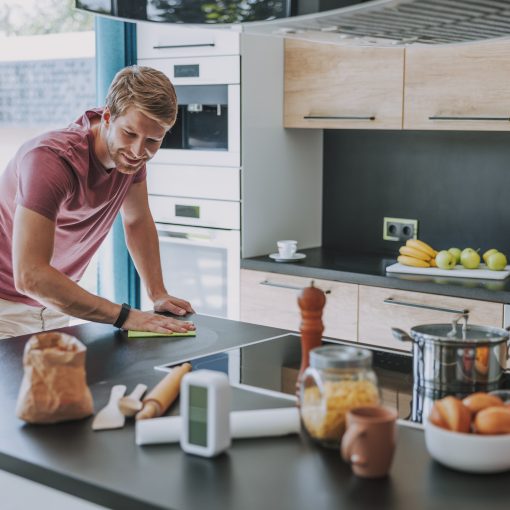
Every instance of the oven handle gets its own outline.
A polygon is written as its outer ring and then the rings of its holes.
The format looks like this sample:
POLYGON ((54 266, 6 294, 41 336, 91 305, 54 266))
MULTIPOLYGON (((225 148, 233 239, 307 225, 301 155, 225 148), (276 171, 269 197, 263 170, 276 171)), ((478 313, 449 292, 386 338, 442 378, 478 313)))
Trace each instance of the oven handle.
POLYGON ((214 47, 216 43, 198 43, 197 44, 193 44, 171 45, 155 45, 154 44, 153 49, 170 49, 181 48, 202 47, 214 47))
POLYGON ((194 240, 201 241, 209 241, 213 239, 212 235, 204 233, 196 234, 198 233, 184 232, 180 232, 169 230, 163 230, 157 229, 158 237, 161 242, 170 241, 173 239, 194 240))
MULTIPOLYGON (((264 285, 273 287, 282 288, 301 291, 305 289, 307 287, 293 286, 295 285, 284 284, 272 282, 266 279, 258 283, 262 284, 260 285, 264 285)), ((329 289, 324 291, 325 294, 331 294, 331 289, 330 291, 329 289)))

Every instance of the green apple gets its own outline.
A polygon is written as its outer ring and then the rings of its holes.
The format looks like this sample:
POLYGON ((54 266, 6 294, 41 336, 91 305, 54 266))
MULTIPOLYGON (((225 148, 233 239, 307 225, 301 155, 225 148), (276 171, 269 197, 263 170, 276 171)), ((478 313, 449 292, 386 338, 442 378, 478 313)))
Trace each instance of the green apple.
POLYGON ((504 269, 507 264, 507 259, 504 254, 500 252, 496 252, 489 255, 486 261, 487 267, 491 270, 499 271, 504 269))
POLYGON ((456 258, 452 253, 447 250, 443 250, 438 252, 435 258, 436 264, 438 268, 443 269, 453 269, 456 264, 456 258))
POLYGON ((480 256, 477 251, 471 248, 465 248, 461 253, 461 257, 460 261, 463 267, 467 269, 475 269, 479 267, 480 261, 480 256))
POLYGON ((461 251, 459 248, 455 248, 455 247, 453 248, 449 248, 448 251, 449 252, 455 257, 455 260, 456 264, 460 263, 461 251))
POLYGON ((487 264, 487 260, 489 256, 493 254, 498 252, 498 250, 496 249, 490 249, 485 252, 484 253, 482 257, 485 264, 487 264))

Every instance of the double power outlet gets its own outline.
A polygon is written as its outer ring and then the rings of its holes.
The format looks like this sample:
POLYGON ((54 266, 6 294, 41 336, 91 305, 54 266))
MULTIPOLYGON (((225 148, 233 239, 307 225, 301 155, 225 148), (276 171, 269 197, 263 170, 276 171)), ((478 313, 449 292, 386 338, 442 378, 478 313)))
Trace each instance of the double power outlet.
POLYGON ((409 239, 417 239, 418 229, 418 220, 397 218, 384 217, 383 224, 383 239, 391 241, 405 241, 409 239))

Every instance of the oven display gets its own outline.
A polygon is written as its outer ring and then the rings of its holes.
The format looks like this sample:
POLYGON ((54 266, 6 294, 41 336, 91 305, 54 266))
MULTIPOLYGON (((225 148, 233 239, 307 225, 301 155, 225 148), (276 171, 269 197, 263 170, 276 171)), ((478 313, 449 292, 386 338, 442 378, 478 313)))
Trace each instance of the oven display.
POLYGON ((193 65, 174 65, 174 78, 180 78, 199 77, 199 64, 193 65))
POLYGON ((179 205, 175 205, 175 216, 177 217, 196 218, 200 218, 200 207, 198 206, 179 205))

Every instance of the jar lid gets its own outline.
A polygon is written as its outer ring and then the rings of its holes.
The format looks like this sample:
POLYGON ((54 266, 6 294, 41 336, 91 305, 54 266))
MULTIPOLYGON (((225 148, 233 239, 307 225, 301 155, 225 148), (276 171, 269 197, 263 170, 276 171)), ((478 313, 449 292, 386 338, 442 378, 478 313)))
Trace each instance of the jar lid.
POLYGON ((370 350, 353 347, 341 346, 322 346, 310 350, 310 366, 317 369, 334 368, 370 368, 372 363, 372 354, 370 350))
POLYGON ((426 341, 444 344, 464 342, 485 344, 500 343, 506 341, 510 335, 505 329, 489 326, 467 325, 464 326, 460 324, 454 325, 446 323, 447 324, 429 324, 417 326, 411 328, 411 336, 417 341, 421 340, 426 341))

